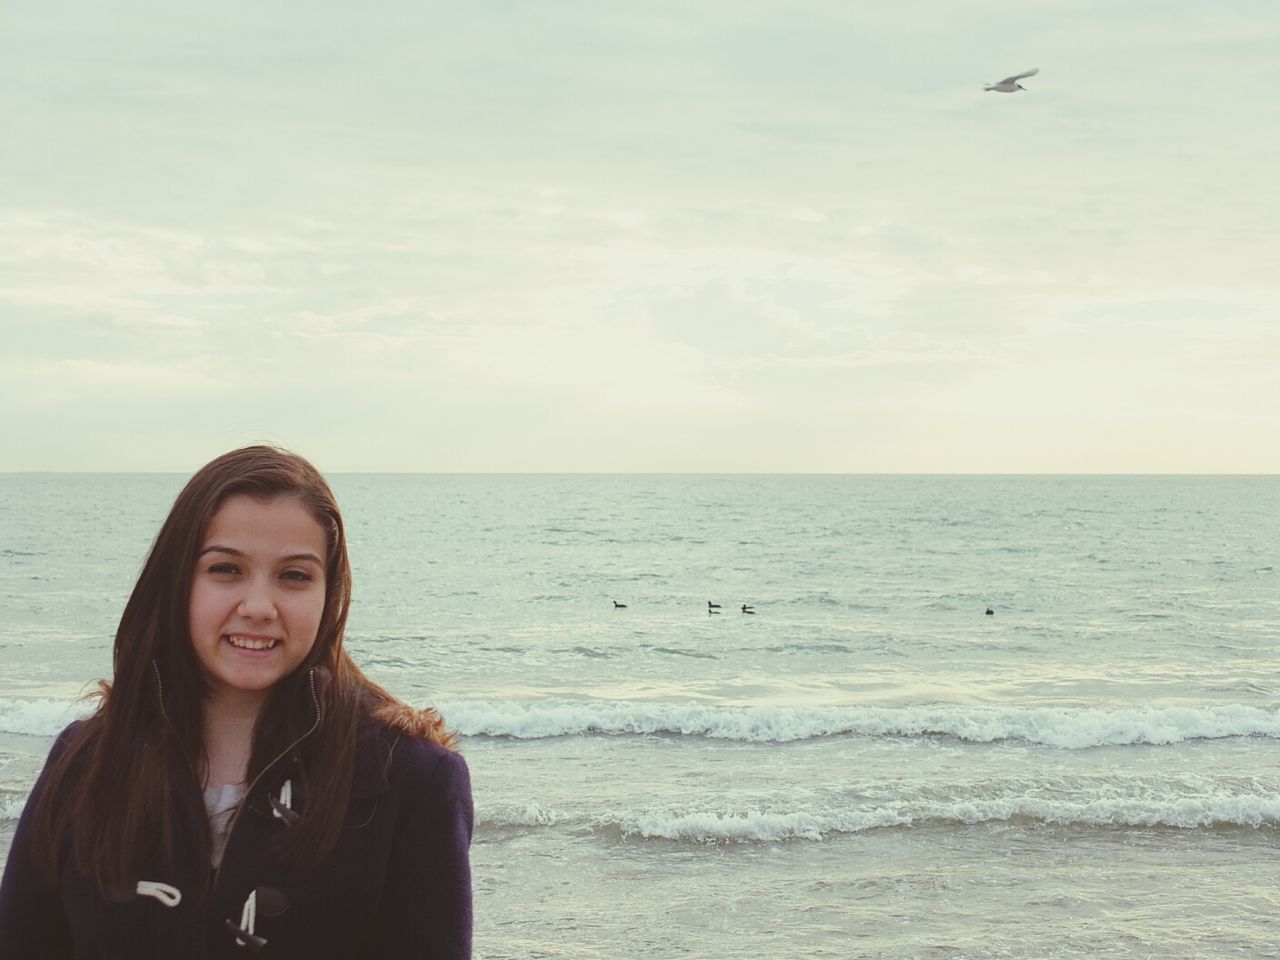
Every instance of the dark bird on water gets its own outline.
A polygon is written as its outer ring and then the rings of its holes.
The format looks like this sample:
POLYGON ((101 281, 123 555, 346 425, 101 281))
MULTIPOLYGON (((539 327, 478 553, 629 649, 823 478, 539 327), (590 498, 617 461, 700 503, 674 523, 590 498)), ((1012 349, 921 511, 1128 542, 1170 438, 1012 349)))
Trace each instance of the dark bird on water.
POLYGON ((751 605, 743 604, 741 607, 741 612, 745 614, 754 614, 755 612, 751 605))
POLYGON ((721 605, 708 600, 708 610, 715 609, 720 609, 721 605))
POLYGON ((614 600, 613 605, 615 609, 626 609, 627 605, 614 600))
POLYGON ((986 607, 985 614, 988 615, 993 615, 994 613, 993 609, 989 606, 986 607))

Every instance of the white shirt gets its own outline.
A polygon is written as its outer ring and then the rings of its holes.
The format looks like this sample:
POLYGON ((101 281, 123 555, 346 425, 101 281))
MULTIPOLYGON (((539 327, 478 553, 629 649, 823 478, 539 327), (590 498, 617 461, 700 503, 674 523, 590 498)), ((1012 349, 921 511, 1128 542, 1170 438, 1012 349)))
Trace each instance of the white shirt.
POLYGON ((245 797, 246 787, 244 783, 229 783, 219 787, 209 786, 204 789, 204 802, 209 818, 212 839, 211 860, 214 867, 219 867, 228 838, 232 818, 236 809, 245 797))

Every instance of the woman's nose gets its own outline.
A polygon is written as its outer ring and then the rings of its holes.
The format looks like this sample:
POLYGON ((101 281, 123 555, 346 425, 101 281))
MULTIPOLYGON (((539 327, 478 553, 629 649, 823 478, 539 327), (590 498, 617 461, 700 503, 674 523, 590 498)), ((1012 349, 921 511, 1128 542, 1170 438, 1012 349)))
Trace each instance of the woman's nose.
POLYGON ((276 612, 273 593, 270 584, 258 578, 251 578, 247 585, 239 607, 240 615, 254 619, 273 618, 276 612))

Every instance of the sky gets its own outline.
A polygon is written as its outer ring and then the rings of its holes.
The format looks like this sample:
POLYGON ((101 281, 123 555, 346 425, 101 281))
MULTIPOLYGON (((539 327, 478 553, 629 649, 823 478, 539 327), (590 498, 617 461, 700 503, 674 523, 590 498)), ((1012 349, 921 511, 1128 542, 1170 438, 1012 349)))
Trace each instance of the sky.
POLYGON ((227 448, 265 440, 296 450, 331 472, 1280 473, 1280 6, 1271 1, 1010 0, 583 2, 261 0, 4 0, 0 27, 0 471, 191 471, 227 448), (987 93, 982 85, 1036 66, 1022 93, 987 93))

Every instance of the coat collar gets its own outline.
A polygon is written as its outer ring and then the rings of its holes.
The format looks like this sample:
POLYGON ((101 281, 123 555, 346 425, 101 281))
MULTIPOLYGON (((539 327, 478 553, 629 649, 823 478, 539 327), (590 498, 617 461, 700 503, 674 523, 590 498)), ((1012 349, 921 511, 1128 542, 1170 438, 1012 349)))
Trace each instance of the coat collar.
MULTIPOLYGON (((389 770, 401 734, 382 726, 368 727, 362 726, 357 735, 351 791, 351 800, 371 800, 390 792, 389 770)), ((305 805, 306 800, 303 782, 297 775, 299 759, 295 754, 263 781, 263 785, 250 799, 250 803, 262 813, 270 815, 267 794, 277 794, 285 781, 292 779, 295 804, 305 805)))

